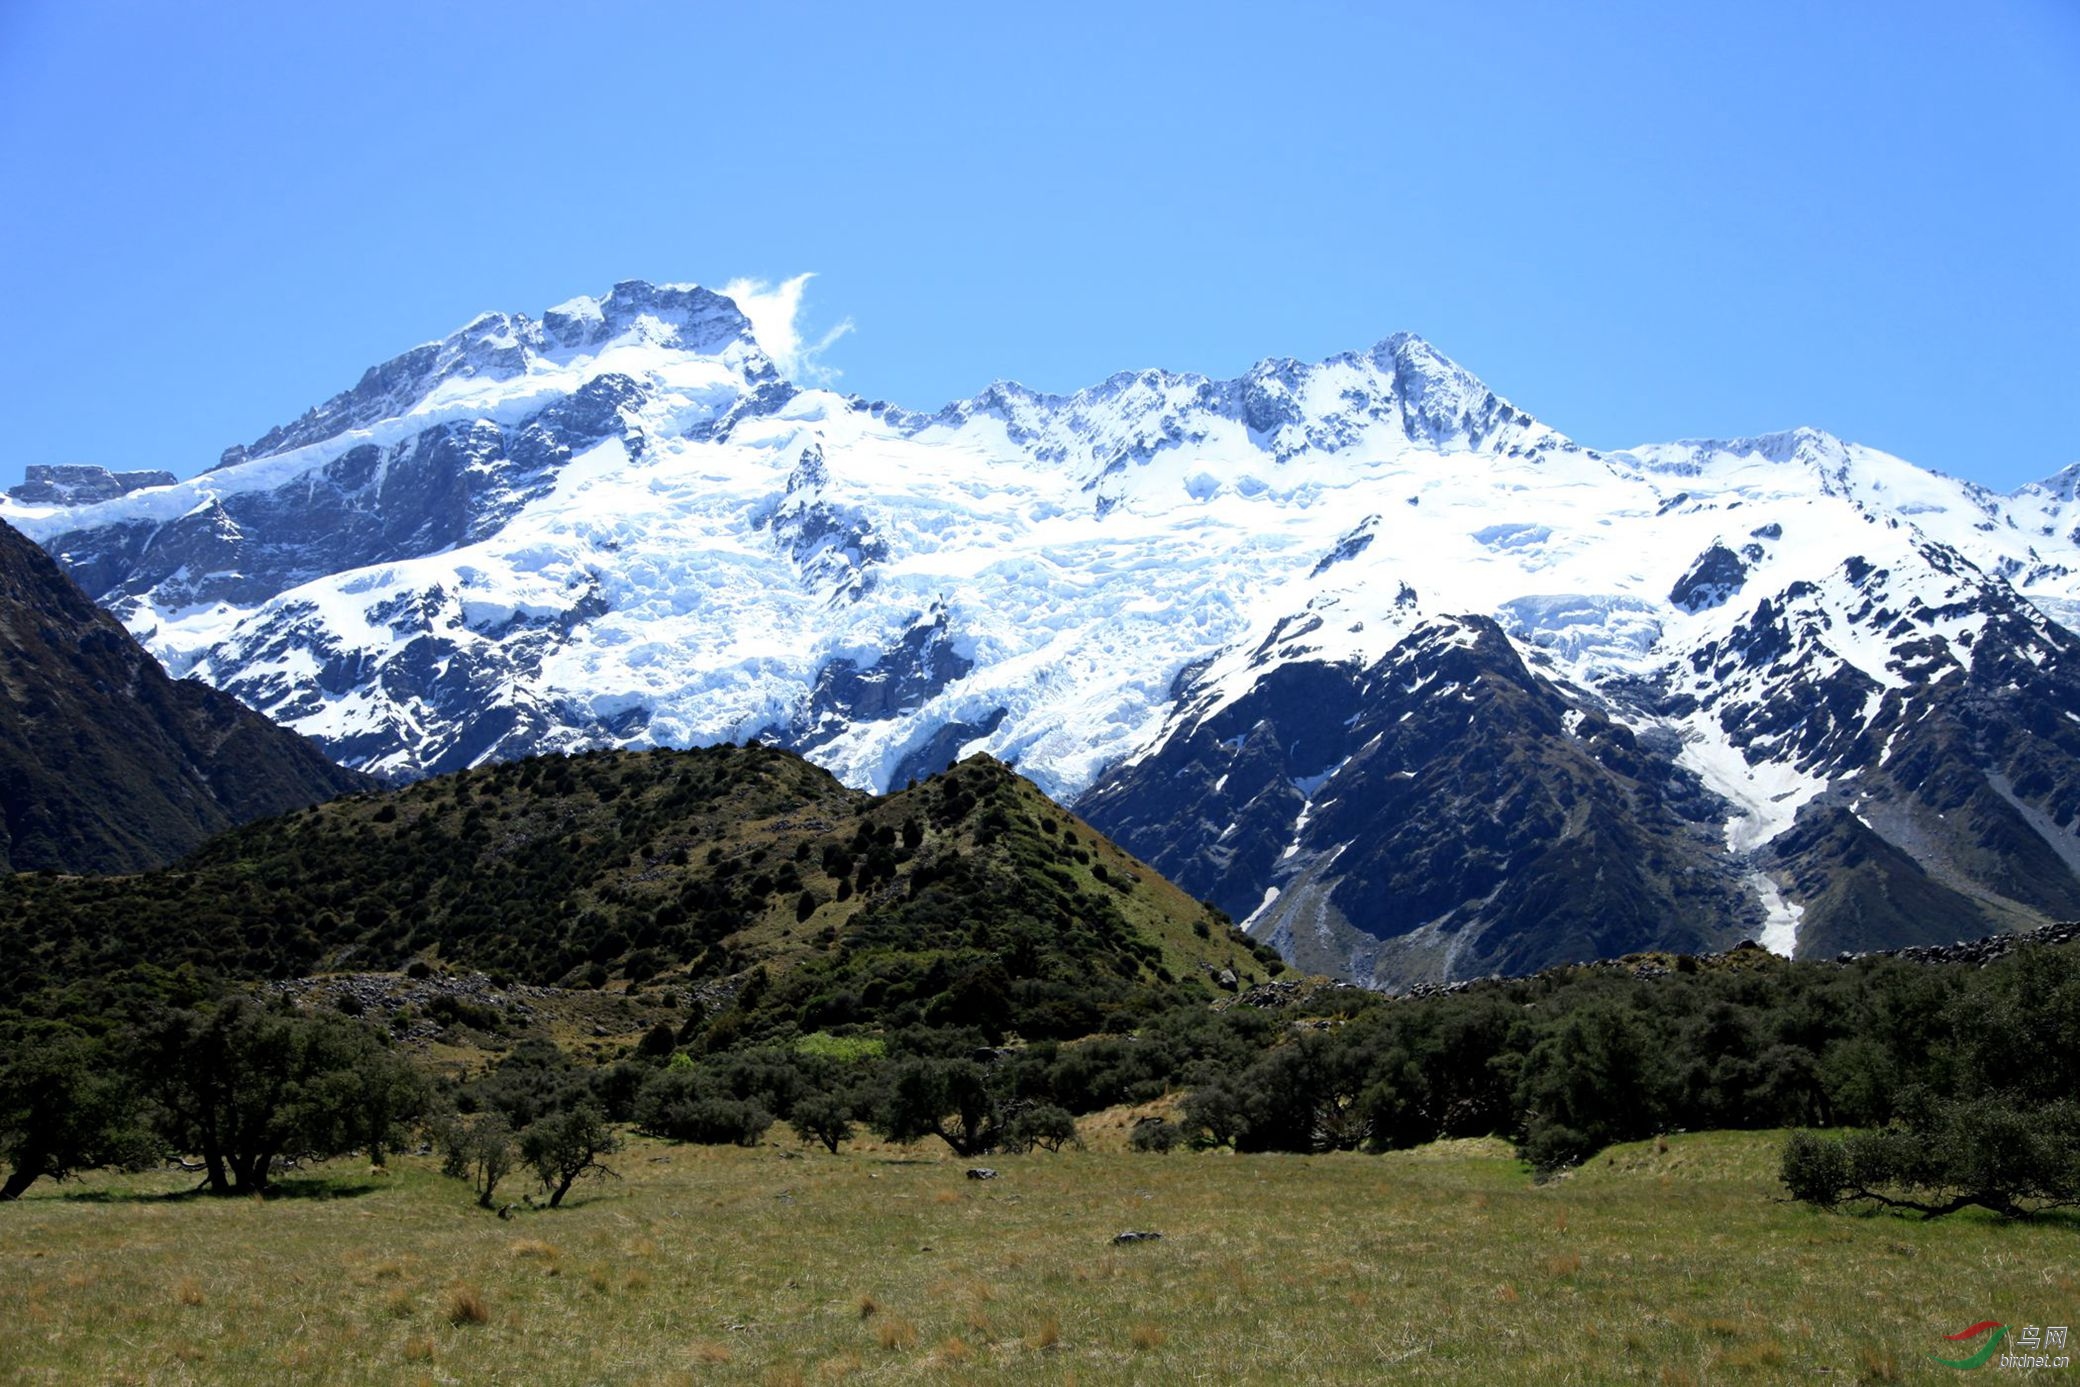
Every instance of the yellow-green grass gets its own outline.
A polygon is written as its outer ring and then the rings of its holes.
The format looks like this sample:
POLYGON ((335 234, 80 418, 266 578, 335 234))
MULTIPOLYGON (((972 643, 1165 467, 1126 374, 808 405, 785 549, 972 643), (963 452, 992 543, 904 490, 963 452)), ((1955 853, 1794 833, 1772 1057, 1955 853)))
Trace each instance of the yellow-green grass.
POLYGON ((1985 1319, 2060 1325, 2080 1318, 2080 1227, 1822 1214, 1782 1201, 1773 1181, 1776 1134, 1702 1134, 1618 1149, 1570 1178, 1536 1186, 1499 1142, 1456 1143, 1382 1158, 1127 1154, 1117 1122, 1093 1125, 1090 1150, 990 1158, 1000 1178, 980 1182, 934 1147, 704 1149, 636 1141, 616 1161, 623 1180, 581 1188, 566 1208, 501 1219, 473 1208, 466 1189, 407 1159, 385 1177, 337 1164, 267 1201, 166 1197, 183 1179, 99 1176, 0 1206, 0 1375, 26 1382, 242 1383, 1113 1382, 1767 1383, 1950 1380, 1925 1354, 1961 1355, 1937 1337, 1985 1319), (1113 1246, 1126 1229, 1161 1231, 1161 1241, 1113 1246))

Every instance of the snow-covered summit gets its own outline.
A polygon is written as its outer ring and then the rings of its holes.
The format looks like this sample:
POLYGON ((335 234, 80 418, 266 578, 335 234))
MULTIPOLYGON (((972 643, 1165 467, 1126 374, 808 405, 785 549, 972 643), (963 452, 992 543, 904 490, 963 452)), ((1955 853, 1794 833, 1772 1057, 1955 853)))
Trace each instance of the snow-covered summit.
POLYGON ((907 436, 929 439, 951 435, 989 420, 1002 429, 1002 441, 1044 464, 1065 466, 1088 488, 1167 452, 1211 447, 1254 450, 1282 463, 1307 453, 1327 455, 1356 450, 1521 453, 1542 447, 1571 447, 1563 437, 1517 409, 1418 337, 1404 332, 1385 339, 1367 353, 1344 353, 1312 365, 1287 358, 1262 359, 1240 377, 1224 380, 1154 369, 1122 372, 1067 396, 1040 393, 1006 380, 928 416, 890 409, 885 417, 907 436))
POLYGON ((385 420, 433 412, 444 399, 490 399, 483 386, 533 376, 564 377, 613 348, 654 348, 664 352, 724 358, 750 381, 772 380, 777 373, 754 338, 749 320, 732 300, 697 285, 655 285, 635 279, 617 284, 604 298, 576 297, 544 312, 539 322, 524 314, 484 313, 447 337, 420 346, 369 369, 356 386, 311 409, 294 423, 272 429, 250 444, 226 450, 220 468, 318 443, 385 420))
MULTIPOLYGON (((985 749, 1069 800, 1106 778, 1112 804, 1147 804, 1131 776, 1255 756, 1253 776, 1211 768, 1193 802, 1160 813, 1245 914, 1279 871, 1326 873, 1348 845, 1317 840, 1375 797, 1352 777, 1434 777, 1388 755, 1450 757, 1462 738, 1548 738, 1546 751, 1464 776, 1467 784, 1546 776, 1542 803, 1636 814, 1668 863, 1734 875, 1731 895, 1658 883, 1656 901, 1717 900, 1714 931, 1769 926, 1788 947, 1794 913, 1829 889, 1765 858, 1822 810, 1853 814, 1826 844, 1881 826, 1910 858, 1948 830, 1867 790, 1958 708, 2003 708, 2011 670, 2069 667, 2053 617, 2080 610, 2080 538, 2072 471, 2007 498, 1816 430, 1597 453, 1532 418, 1416 336, 1313 362, 1267 358, 1234 379, 1141 369, 1059 396, 1004 382, 931 413, 873 404, 782 378, 739 304, 703 288, 631 283, 527 317, 494 314, 371 370, 359 384, 199 477, 73 504, 0 500, 0 515, 37 537, 168 664, 227 688, 361 768, 407 777, 542 750, 774 738, 875 789, 985 749), (1277 761, 1231 722, 1286 723, 1277 761), (1220 843, 1250 822, 1262 852, 1220 843), (1245 783, 1259 786, 1254 809, 1226 802, 1245 783)), ((2001 721, 1940 743, 1988 748, 1984 796, 2013 795, 2079 863, 2062 770, 2010 758, 2001 721)), ((2001 712, 2044 744, 2080 708, 2001 712)), ((1940 872, 1974 883, 1982 850, 1952 844, 1940 872)), ((1434 933, 1498 907, 1469 901, 1415 923, 1434 933)), ((1461 956, 1441 944, 1418 951, 1425 969, 1461 956)))
POLYGON ((2051 476, 2040 481, 2026 484, 2011 493, 2016 498, 2040 496, 2056 502, 2070 502, 2080 498, 2080 461, 2067 466, 2051 476))

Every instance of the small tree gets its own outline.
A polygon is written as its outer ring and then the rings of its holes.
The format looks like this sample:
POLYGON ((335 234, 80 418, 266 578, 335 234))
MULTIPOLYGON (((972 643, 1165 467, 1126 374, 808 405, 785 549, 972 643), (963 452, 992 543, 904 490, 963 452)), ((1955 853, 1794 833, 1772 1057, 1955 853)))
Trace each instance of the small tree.
POLYGON ((1042 1104, 1022 1110, 1006 1126, 1006 1144, 1014 1148, 1027 1150, 1038 1147, 1057 1154, 1065 1144, 1080 1144, 1074 1118, 1068 1111, 1056 1105, 1042 1104))
POLYGON ((801 1141, 819 1141, 833 1154, 837 1154, 842 1143, 852 1138, 852 1104, 844 1096, 828 1093, 814 1093, 797 1100, 789 1120, 791 1126, 801 1141))
POLYGON ((638 1044, 637 1054, 649 1059, 667 1059, 672 1055, 677 1042, 677 1033, 669 1022, 660 1021, 648 1030, 638 1044))
POLYGON ((447 1113, 436 1125, 435 1138, 444 1155, 443 1173, 453 1178, 468 1179, 477 1193, 477 1205, 490 1210, 498 1184, 512 1169, 517 1156, 511 1127, 502 1114, 491 1112, 467 1117, 447 1113))
POLYGON ((157 1153, 157 1143, 135 1123, 126 1083, 111 1068, 103 1048, 87 1038, 60 1029, 43 1027, 15 1031, 0 1039, 0 1158, 8 1169, 0 1188, 0 1201, 17 1199, 39 1176, 62 1180, 82 1169, 104 1164, 132 1164, 157 1153))
POLYGON ((179 1152, 200 1154, 212 1193, 264 1192, 278 1163, 286 1159, 321 1158, 369 1145, 378 1157, 402 1123, 415 1116, 424 1091, 402 1067, 404 1063, 362 1024, 337 1016, 305 1017, 238 997, 213 1008, 170 1011, 145 1027, 136 1044, 136 1061, 144 1086, 157 1105, 157 1127, 166 1144, 179 1152))
POLYGON ((1594 999, 1575 1008, 1529 1050, 1517 1087, 1516 1100, 1524 1130, 1519 1152, 1543 1175, 1576 1163, 1610 1143, 1643 1138, 1663 1128, 1670 1080, 1665 1068, 1668 1045, 1648 1016, 1626 1005, 1594 999))
POLYGON ((597 1179, 616 1176, 600 1159, 621 1149, 621 1142, 597 1108, 585 1104, 539 1118, 520 1134, 520 1158, 538 1175, 554 1209, 578 1179, 587 1176, 597 1179))
POLYGON ((1221 1147, 1237 1141, 1247 1129, 1245 1099, 1237 1084, 1225 1075, 1209 1079, 1187 1095, 1182 1104, 1183 1127, 1212 1147, 1221 1147))
POLYGON ((403 1141, 410 1126, 424 1114, 430 1093, 424 1076, 413 1062, 390 1045, 386 1038, 364 1026, 334 1028, 332 1051, 314 1085, 319 1101, 332 1109, 338 1121, 338 1137, 367 1151, 372 1166, 384 1166, 387 1154, 403 1141))
POLYGON ((928 1135, 940 1137, 959 1157, 970 1158, 995 1150, 1004 1136, 1001 1105, 983 1066, 973 1061, 914 1057, 896 1063, 889 1073, 886 1089, 873 1117, 874 1127, 886 1140, 906 1144, 928 1135))

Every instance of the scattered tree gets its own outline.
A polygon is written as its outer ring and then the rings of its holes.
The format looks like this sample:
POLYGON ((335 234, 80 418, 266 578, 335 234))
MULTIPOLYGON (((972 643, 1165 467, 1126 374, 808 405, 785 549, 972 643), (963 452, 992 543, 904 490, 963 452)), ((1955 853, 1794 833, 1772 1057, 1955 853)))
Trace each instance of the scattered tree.
POLYGON ((104 1164, 134 1164, 155 1154, 156 1142, 134 1122, 132 1100, 122 1076, 112 1071, 102 1046, 69 1030, 46 1026, 14 1028, 0 1039, 0 1160, 6 1161, 7 1173, 0 1185, 0 1201, 17 1199, 39 1176, 62 1180, 81 1170, 104 1164))
POLYGON ((496 1187, 513 1168, 517 1157, 511 1128, 503 1115, 495 1112, 468 1116, 448 1114, 437 1123, 435 1138, 444 1156, 443 1174, 469 1181, 477 1193, 478 1206, 492 1209, 496 1187))
POLYGON ((619 1150, 622 1143, 596 1107, 586 1104, 548 1115, 531 1124, 520 1136, 520 1157, 539 1176, 552 1208, 558 1207, 575 1182, 584 1176, 599 1179, 616 1176, 600 1159, 619 1150))
POLYGON ((940 1138, 960 1157, 968 1158, 994 1151, 1004 1136, 1001 1105, 984 1067, 975 1061, 914 1057, 897 1062, 889 1072, 886 1089, 873 1117, 875 1129, 888 1141, 906 1144, 928 1135, 940 1138))
POLYGON ((838 1152, 842 1143, 852 1138, 853 1105, 846 1097, 833 1093, 815 1093, 796 1101, 789 1122, 798 1137, 804 1142, 819 1141, 834 1155, 838 1152))

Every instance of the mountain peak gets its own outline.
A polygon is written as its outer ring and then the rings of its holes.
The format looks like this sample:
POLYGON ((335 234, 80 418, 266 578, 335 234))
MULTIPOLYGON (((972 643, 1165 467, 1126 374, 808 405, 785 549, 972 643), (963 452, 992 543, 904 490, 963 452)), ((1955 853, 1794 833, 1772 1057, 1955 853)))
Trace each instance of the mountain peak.
POLYGON ((647 331, 661 344, 704 355, 716 354, 735 342, 755 343, 751 322, 733 300, 696 284, 654 285, 641 279, 617 282, 604 298, 579 296, 544 312, 541 326, 558 345, 571 349, 593 348, 636 331, 647 331))
POLYGON ((1790 429, 1757 435, 1726 438, 1691 437, 1660 444, 1641 444, 1610 455, 1643 466, 1652 471, 1680 475, 1697 475, 1718 458, 1758 458, 1776 465, 1801 465, 1823 473, 1838 472, 1847 461, 1851 445, 1839 437, 1821 429, 1802 425, 1790 429))
MULTIPOLYGON (((1756 933, 1785 950, 1849 939, 1861 901, 1790 834, 1803 808, 1846 814, 1941 882, 2011 901, 2015 920, 2080 915, 2070 806, 2080 801, 2080 647, 2019 604, 2080 611, 2080 539, 2056 502, 2014 503, 1812 428, 1605 456, 1577 448, 1411 332, 1317 362, 1269 356, 1228 379, 1154 369, 1125 371, 1059 396, 1005 381, 929 416, 794 390, 754 339, 761 327, 786 359, 787 294, 628 281, 530 317, 492 313, 396 359, 265 445, 288 453, 224 473, 75 506, 6 506, 156 649, 364 767, 410 777, 543 751, 775 739, 861 786, 890 787, 982 750, 1067 797, 1123 766, 1151 786, 1119 823, 1152 861, 1270 930, 1327 929, 1309 953, 1361 977, 1408 980, 1664 942, 1703 947, 1756 933), (1556 928, 1544 901, 1589 901, 1556 928)), ((1989 917, 1957 891, 1917 929, 1981 928, 1989 917)), ((83 475, 45 480, 102 492, 127 483, 83 475)))
POLYGON ((697 356, 731 356, 748 381, 761 383, 778 377, 772 361, 756 341, 750 320, 733 300, 695 284, 654 285, 640 279, 618 282, 604 297, 578 296, 546 310, 539 321, 522 314, 486 311, 442 339, 426 343, 368 369, 354 387, 311 409, 293 423, 273 429, 248 445, 227 449, 217 465, 222 468, 325 441, 346 432, 405 415, 450 382, 476 380, 495 382, 518 378, 548 367, 562 366, 620 344, 644 345, 697 356))
POLYGON ((2018 498, 2025 496, 2044 496, 2059 502, 2069 502, 2080 498, 2080 462, 2074 462, 2049 477, 2036 482, 2027 483, 2010 494, 2018 498))

